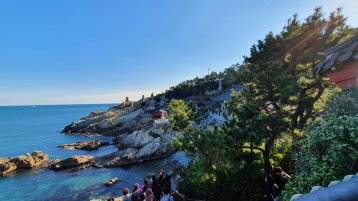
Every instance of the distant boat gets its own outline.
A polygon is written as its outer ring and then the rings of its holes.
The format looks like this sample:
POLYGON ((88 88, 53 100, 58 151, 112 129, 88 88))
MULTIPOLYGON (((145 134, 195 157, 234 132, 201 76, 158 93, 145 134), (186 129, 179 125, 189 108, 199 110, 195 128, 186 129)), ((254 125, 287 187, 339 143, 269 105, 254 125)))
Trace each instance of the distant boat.
POLYGON ((34 108, 37 106, 32 106, 34 108))

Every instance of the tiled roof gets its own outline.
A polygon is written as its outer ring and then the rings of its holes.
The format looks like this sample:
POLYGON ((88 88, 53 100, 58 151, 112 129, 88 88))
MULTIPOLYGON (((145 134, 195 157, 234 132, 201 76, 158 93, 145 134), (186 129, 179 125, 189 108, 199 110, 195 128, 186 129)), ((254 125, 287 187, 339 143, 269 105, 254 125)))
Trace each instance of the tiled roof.
POLYGON ((326 57, 326 59, 322 61, 317 65, 316 69, 316 73, 319 74, 325 71, 330 70, 335 70, 337 64, 352 60, 358 60, 358 34, 356 34, 356 35, 342 43, 332 47, 322 52, 318 53, 318 54, 327 56, 326 57))
POLYGON ((313 186, 309 194, 296 194, 291 197, 290 201, 357 201, 358 199, 358 173, 355 175, 348 175, 344 177, 342 181, 333 181, 327 186, 329 187, 313 186))
POLYGON ((243 87, 242 85, 235 85, 229 89, 226 90, 222 93, 215 96, 211 98, 211 101, 218 101, 218 102, 222 101, 226 101, 231 100, 231 95, 233 91, 236 91, 238 93, 242 91, 243 87))

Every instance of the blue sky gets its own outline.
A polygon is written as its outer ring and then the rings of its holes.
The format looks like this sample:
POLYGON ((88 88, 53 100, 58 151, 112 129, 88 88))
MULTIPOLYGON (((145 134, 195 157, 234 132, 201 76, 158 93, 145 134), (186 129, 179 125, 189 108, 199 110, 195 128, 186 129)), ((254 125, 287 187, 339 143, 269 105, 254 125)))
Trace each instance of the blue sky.
POLYGON ((248 55, 250 48, 257 40, 261 39, 270 31, 278 33, 294 13, 298 13, 301 20, 313 12, 314 7, 321 6, 326 14, 338 7, 343 7, 343 12, 348 18, 348 24, 354 27, 358 27, 358 0, 249 0, 245 1, 233 0, 142 0, 114 1, 70 0, 54 1, 42 0, 34 1, 20 0, 4 1, 0 0, 0 105, 68 104, 75 103, 115 103, 122 102, 126 96, 136 100, 143 94, 149 96, 152 91, 158 93, 182 81, 207 74, 208 69, 219 71, 242 60, 242 55, 248 55))

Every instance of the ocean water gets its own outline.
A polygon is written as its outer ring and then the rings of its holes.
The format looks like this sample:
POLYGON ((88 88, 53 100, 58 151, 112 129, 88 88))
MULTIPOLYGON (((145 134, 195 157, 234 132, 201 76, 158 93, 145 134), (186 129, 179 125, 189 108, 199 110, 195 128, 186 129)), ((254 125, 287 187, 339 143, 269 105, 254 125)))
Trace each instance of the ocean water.
MULTIPOLYGON (((125 186, 131 188, 135 182, 143 184, 143 179, 149 172, 158 172, 165 163, 166 159, 162 159, 129 166, 122 168, 94 168, 77 171, 49 171, 43 168, 19 171, 10 174, 0 178, 0 201, 25 200, 33 201, 50 200, 88 200, 91 198, 105 198, 110 195, 115 196, 121 195, 122 190, 125 186), (102 183, 114 177, 119 177, 121 181, 111 187, 105 187, 102 183)), ((29 153, 35 150, 40 150, 48 154, 50 159, 61 158, 61 159, 75 155, 87 155, 100 156, 113 152, 117 150, 115 146, 106 146, 94 151, 72 150, 64 150, 57 147, 58 145, 80 141, 84 141, 97 139, 105 141, 111 141, 111 138, 98 136, 92 137, 87 137, 80 135, 71 135, 61 134, 62 129, 67 125, 92 112, 100 110, 105 111, 112 105, 104 104, 93 104, 89 105, 67 105, 45 106, 22 106, 0 107, 0 157, 15 157, 22 154, 29 153)), ((169 159, 177 159, 185 164, 187 161, 182 153, 179 153, 170 157, 169 159)))

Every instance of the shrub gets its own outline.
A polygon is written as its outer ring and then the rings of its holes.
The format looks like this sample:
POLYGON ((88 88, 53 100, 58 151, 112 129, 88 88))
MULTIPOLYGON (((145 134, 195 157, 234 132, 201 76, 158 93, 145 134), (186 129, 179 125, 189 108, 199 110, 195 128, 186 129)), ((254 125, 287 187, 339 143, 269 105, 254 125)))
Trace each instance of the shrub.
POLYGON ((332 180, 340 180, 347 174, 357 173, 358 169, 358 89, 355 88, 344 91, 334 98, 329 105, 329 107, 321 122, 315 122, 311 127, 306 129, 306 133, 305 137, 302 141, 300 151, 294 155, 295 163, 294 180, 288 184, 283 194, 285 199, 289 200, 292 195, 296 193, 308 193, 313 186, 327 186, 332 180))

